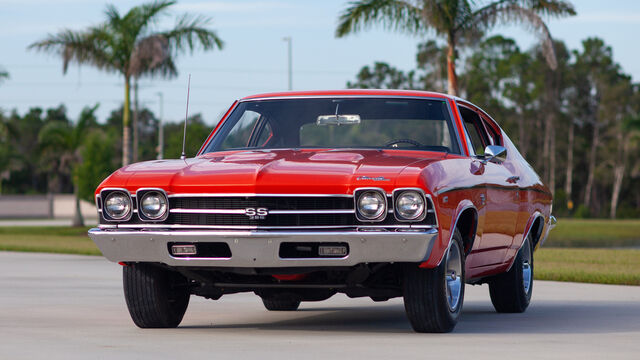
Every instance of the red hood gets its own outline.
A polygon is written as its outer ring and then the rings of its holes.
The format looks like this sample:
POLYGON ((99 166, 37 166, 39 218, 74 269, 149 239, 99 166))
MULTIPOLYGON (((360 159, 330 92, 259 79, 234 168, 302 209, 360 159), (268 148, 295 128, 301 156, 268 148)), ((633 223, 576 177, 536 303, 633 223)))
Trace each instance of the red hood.
POLYGON ((417 175, 424 166, 445 157, 444 153, 391 150, 269 150, 267 151, 242 151, 211 153, 193 159, 152 161, 134 164, 119 170, 101 184, 98 190, 105 187, 125 187, 133 192, 142 187, 161 187, 172 193, 310 193, 351 194, 354 188, 371 186, 382 188, 389 192, 398 186, 417 186, 417 175))

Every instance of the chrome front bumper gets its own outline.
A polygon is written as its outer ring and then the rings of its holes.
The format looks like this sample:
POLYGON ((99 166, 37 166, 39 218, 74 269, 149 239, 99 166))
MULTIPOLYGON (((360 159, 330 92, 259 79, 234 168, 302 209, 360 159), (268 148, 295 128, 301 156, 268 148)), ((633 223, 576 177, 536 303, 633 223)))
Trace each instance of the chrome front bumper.
POLYGON ((116 262, 158 262, 173 266, 236 267, 304 267, 327 266, 348 266, 370 262, 421 262, 428 259, 438 235, 437 229, 428 229, 412 232, 334 231, 224 231, 186 231, 170 230, 158 231, 106 230, 95 228, 88 231, 89 235, 107 259, 116 262), (279 257, 280 244, 284 242, 344 242, 349 244, 349 254, 341 258, 320 258, 284 259, 279 257), (225 242, 231 250, 231 258, 192 258, 172 257, 167 247, 169 242, 225 242))

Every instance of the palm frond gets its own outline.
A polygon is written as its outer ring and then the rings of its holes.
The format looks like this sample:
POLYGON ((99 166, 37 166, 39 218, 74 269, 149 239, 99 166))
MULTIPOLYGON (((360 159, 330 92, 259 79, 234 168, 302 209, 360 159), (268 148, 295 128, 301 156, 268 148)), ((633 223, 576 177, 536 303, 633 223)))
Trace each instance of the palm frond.
POLYGON ((109 40, 105 36, 108 34, 98 28, 92 28, 85 32, 79 32, 67 29, 63 30, 56 34, 50 34, 43 40, 30 44, 27 49, 57 54, 63 57, 63 73, 66 73, 70 63, 85 64, 93 65, 100 69, 111 71, 117 70, 117 66, 114 66, 110 55, 105 49, 104 43, 109 40))
POLYGON ((421 9, 406 1, 400 0, 359 0, 350 2, 348 6, 340 15, 337 28, 335 32, 335 37, 340 37, 363 30, 375 25, 380 25, 384 28, 414 34, 420 32, 423 28, 421 9))
POLYGON ((525 8, 529 8, 541 16, 558 17, 574 16, 576 13, 574 6, 570 2, 566 1, 558 0, 526 0, 522 2, 521 6, 525 8))
POLYGON ((107 4, 104 12, 107 18, 107 23, 111 25, 113 28, 118 27, 118 25, 121 21, 121 16, 117 8, 112 4, 107 4))
POLYGON ((473 14, 471 5, 468 0, 452 0, 446 1, 428 0, 423 2, 423 5, 421 10, 423 19, 426 22, 440 34, 447 34, 451 29, 455 29, 461 24, 467 21, 473 14))
POLYGON ((90 132, 97 128, 97 118, 95 114, 100 104, 96 103, 92 108, 88 106, 84 107, 79 116, 77 123, 73 126, 72 133, 72 144, 74 149, 78 149, 88 134, 90 132))
POLYGON ((169 44, 169 48, 175 53, 187 50, 192 52, 199 46, 206 50, 211 50, 216 48, 221 49, 224 47, 224 43, 215 32, 205 27, 211 23, 211 18, 200 16, 193 16, 186 14, 179 18, 173 29, 157 34, 166 38, 169 44))
POLYGON ((171 6, 176 4, 176 1, 170 0, 157 0, 150 3, 145 4, 132 8, 124 17, 126 23, 127 23, 132 27, 128 30, 136 35, 145 33, 145 29, 155 24, 161 15, 171 6))
POLYGON ((473 15, 468 22, 465 22, 460 30, 467 28, 478 28, 482 30, 487 30, 499 23, 512 24, 521 24, 527 26, 539 38, 541 46, 542 52, 549 67, 554 71, 557 67, 557 62, 553 45, 553 41, 549 30, 543 19, 539 16, 535 10, 521 6, 522 1, 498 1, 475 11, 473 15))
POLYGON ((41 148, 50 150, 56 152, 62 152, 72 150, 73 136, 73 128, 69 123, 61 121, 53 121, 44 125, 38 134, 38 142, 41 148))

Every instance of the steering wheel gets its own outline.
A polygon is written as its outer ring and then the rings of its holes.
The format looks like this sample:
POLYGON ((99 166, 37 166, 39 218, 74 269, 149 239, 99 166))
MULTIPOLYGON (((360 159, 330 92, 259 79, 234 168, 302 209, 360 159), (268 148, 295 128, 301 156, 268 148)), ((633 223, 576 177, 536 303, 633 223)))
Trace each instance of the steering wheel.
POLYGON ((407 143, 413 145, 417 147, 424 147, 424 145, 414 140, 405 138, 406 139, 395 139, 390 141, 385 144, 385 147, 392 147, 397 148, 397 144, 402 143, 407 143))

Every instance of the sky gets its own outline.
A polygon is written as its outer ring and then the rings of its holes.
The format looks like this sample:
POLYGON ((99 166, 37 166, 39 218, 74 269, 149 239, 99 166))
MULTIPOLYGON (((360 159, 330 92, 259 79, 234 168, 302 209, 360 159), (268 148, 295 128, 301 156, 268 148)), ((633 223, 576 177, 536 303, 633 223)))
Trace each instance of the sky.
MULTIPOLYGON (((342 89, 354 77, 362 66, 382 61, 403 70, 414 70, 416 47, 419 42, 435 38, 433 33, 420 37, 386 31, 379 26, 338 40, 334 35, 338 15, 349 3, 345 0, 223 0, 219 1, 181 0, 157 26, 161 30, 171 26, 175 16, 186 12, 208 16, 213 19, 211 27, 225 43, 224 50, 180 55, 177 59, 179 76, 173 80, 147 79, 140 80, 139 103, 159 114, 161 96, 164 121, 183 121, 185 112, 187 77, 192 74, 189 114, 201 113, 206 122, 213 125, 234 100, 251 94, 287 90, 287 44, 282 37, 290 36, 293 42, 293 90, 342 89)), ((98 112, 99 121, 104 121, 111 111, 121 106, 124 96, 123 80, 119 75, 100 72, 90 67, 72 65, 66 75, 62 75, 62 62, 59 56, 26 50, 28 45, 65 28, 79 30, 103 21, 106 2, 90 0, 0 0, 0 68, 9 72, 11 78, 0 83, 0 110, 6 113, 15 109, 21 114, 36 106, 47 108, 65 104, 70 118, 76 119, 83 107, 100 104, 98 112)), ((592 36, 600 37, 613 48, 614 59, 635 82, 640 81, 640 0, 573 0, 578 16, 562 19, 547 19, 552 36, 565 42, 570 49, 580 49, 582 40, 592 36)), ((501 26, 493 31, 514 38, 523 50, 535 45, 536 37, 519 27, 501 26)), ((111 0, 122 13, 145 1, 111 0)))

